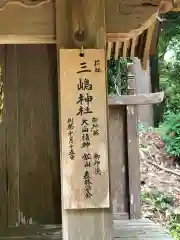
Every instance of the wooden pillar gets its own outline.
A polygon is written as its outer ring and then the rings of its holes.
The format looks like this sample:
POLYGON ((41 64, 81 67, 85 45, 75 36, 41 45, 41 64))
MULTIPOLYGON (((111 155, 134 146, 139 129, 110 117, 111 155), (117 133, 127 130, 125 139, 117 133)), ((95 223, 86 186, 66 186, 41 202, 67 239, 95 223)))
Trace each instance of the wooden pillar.
MULTIPOLYGON (((56 0, 56 27, 57 47, 58 57, 59 55, 59 50, 63 48, 71 49, 75 48, 76 49, 80 48, 83 45, 84 48, 92 49, 94 48, 105 49, 105 4, 104 0, 56 0)), ((111 209, 109 208, 103 209, 95 208, 97 209, 69 209, 71 210, 62 209, 63 237, 64 240, 79 240, 81 239, 92 240, 96 239, 101 240, 108 240, 112 239, 111 234, 112 227, 111 214, 111 209)), ((61 166, 61 177, 62 179, 63 170, 61 166)), ((61 80, 59 76, 59 87, 61 80)), ((59 97, 61 94, 61 90, 60 88, 59 97)), ((72 103, 68 102, 67 105, 72 103)), ((69 64, 71 65, 71 61, 69 64)), ((60 120, 61 122, 61 115, 60 120)), ((63 195, 62 200, 63 202, 63 195)), ((61 161, 62 164, 62 158, 61 161)))
MULTIPOLYGON (((136 87, 136 93, 139 94, 147 94, 151 93, 150 73, 149 64, 149 60, 147 60, 147 66, 146 70, 142 69, 142 66, 140 61, 141 60, 136 57, 135 57, 131 60, 133 60, 133 64, 129 67, 129 71, 133 74, 135 75, 135 79, 136 79, 135 83, 136 87)), ((138 122, 143 124, 146 126, 152 126, 153 124, 153 106, 151 105, 146 105, 142 106, 142 105, 137 107, 138 109, 138 122)))
MULTIPOLYGON (((133 219, 140 218, 141 211, 140 208, 140 171, 139 150, 139 140, 137 128, 138 113, 137 112, 137 106, 129 105, 127 105, 127 136, 128 156, 129 186, 129 191, 130 205, 129 203, 130 211, 130 218, 133 219)), ((129 73, 128 78, 128 94, 131 95, 136 95, 135 78, 135 76, 129 73)))

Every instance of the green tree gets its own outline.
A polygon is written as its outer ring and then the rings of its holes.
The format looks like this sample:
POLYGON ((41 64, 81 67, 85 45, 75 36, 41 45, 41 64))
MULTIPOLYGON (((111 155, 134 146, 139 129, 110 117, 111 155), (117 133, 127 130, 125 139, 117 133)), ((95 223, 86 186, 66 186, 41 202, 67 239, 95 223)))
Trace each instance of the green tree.
POLYGON ((159 53, 159 60, 160 80, 160 84, 161 88, 165 91, 165 110, 164 108, 165 115, 172 113, 176 113, 180 111, 180 55, 180 14, 175 12, 171 12, 160 17, 164 19, 161 25, 161 30, 158 47, 159 53), (166 53, 171 53, 173 54, 173 58, 170 62, 166 62, 164 58, 166 53))

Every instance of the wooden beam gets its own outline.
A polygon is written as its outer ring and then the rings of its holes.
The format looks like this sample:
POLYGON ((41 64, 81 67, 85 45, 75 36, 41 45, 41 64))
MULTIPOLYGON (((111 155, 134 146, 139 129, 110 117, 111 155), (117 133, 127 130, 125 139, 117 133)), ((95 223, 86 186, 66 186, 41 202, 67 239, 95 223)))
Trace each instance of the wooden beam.
MULTIPOLYGON (((127 112, 127 120, 126 118, 127 126, 127 146, 128 166, 129 188, 129 197, 130 201, 129 203, 130 215, 130 219, 133 219, 140 218, 141 211, 140 206, 140 171, 139 150, 139 145, 137 129, 137 123, 138 117, 137 106, 131 105, 126 106, 127 112)), ((131 94, 136 94, 135 81, 135 77, 130 75, 128 77, 128 93, 131 94)))
POLYGON ((164 92, 159 92, 157 93, 141 94, 133 95, 129 95, 113 96, 109 96, 108 98, 108 102, 110 106, 128 105, 141 105, 156 104, 162 102, 164 97, 164 92))
POLYGON ((17 45, 10 45, 6 50, 6 71, 5 75, 6 79, 5 84, 5 95, 6 117, 7 136, 6 149, 7 168, 8 170, 7 174, 8 180, 8 226, 14 226, 20 223, 20 212, 19 191, 19 152, 20 154, 19 147, 19 127, 18 100, 17 102, 19 89, 18 86, 18 79, 17 73, 18 75, 17 68, 18 70, 17 63, 17 45), (14 81, 10 81, 13 77, 14 81))
MULTIPOLYGON (((6 145, 6 134, 7 130, 6 121, 6 117, 5 115, 6 113, 4 100, 6 99, 4 97, 3 102, 2 119, 2 123, 0 120, 0 180, 1 178, 0 185, 1 192, 0 197, 0 204, 1 208, 0 215, 0 224, 1 228, 6 227, 7 227, 8 216, 7 211, 8 209, 7 204, 8 206, 7 198, 8 200, 8 195, 7 188, 8 190, 7 181, 7 161, 6 154, 7 156, 6 145)), ((0 72, 0 83, 2 80, 3 85, 3 89, 2 87, 3 92, 5 92, 5 66, 6 62, 5 61, 5 52, 6 54, 5 48, 6 46, 5 45, 1 45, 0 48, 0 65, 1 63, 0 72)))
POLYGON ((156 22, 153 22, 151 26, 149 28, 148 27, 146 41, 145 46, 142 62, 142 66, 143 70, 146 70, 148 65, 149 56, 150 52, 150 48, 152 39, 153 33, 155 26, 156 22))
MULTIPOLYGON (((57 48, 58 56, 60 48, 80 48, 83 44, 84 48, 96 48, 105 49, 105 5, 104 0, 56 0, 56 30, 57 48), (78 32, 79 28, 83 31, 78 32)), ((105 209, 98 209, 68 210, 62 209, 63 237, 64 240, 77 240, 81 239, 92 240, 96 239, 101 240, 107 240, 112 239, 111 235, 112 223, 111 208, 105 209)), ((61 167, 61 175, 63 174, 63 170, 61 167)), ((59 97, 61 93, 59 88, 59 97)), ((61 80, 59 76, 59 84, 61 80)), ((62 200, 63 202, 63 195, 62 200)), ((61 115, 60 118, 61 121, 61 115)))

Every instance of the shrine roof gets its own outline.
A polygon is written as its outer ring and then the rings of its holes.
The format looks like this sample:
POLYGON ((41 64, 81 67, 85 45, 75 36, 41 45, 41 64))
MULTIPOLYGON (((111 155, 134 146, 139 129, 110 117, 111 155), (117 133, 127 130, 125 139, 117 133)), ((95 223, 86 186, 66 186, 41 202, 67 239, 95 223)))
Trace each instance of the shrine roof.
MULTIPOLYGON (((158 18, 161 13, 165 13, 169 11, 180 11, 180 0, 106 0, 106 14, 107 48, 107 58, 113 55, 116 59, 120 56, 129 57, 137 56, 144 59, 146 63, 149 56, 149 51, 153 34, 158 18)), ((48 33, 48 38, 55 41, 54 23, 55 0, 0 0, 0 23, 1 35, 8 36, 13 35, 17 31, 20 36, 28 34, 33 35, 44 34, 48 33), (27 11, 27 8, 37 8, 38 10, 27 11), (5 25, 4 23, 6 19, 7 23, 5 25), (18 8, 21 4, 22 8, 18 8), (14 13, 15 9, 17 13, 14 13)))

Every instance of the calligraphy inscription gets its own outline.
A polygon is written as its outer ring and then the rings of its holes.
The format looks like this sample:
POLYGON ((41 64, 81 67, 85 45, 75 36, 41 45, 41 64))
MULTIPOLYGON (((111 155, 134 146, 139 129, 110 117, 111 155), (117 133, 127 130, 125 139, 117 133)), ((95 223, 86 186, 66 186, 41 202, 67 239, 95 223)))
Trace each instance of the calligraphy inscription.
POLYGON ((79 54, 79 50, 60 50, 60 80, 61 111, 62 153, 62 165, 63 179, 62 183, 63 185, 64 209, 70 209, 95 208, 104 208, 109 207, 109 180, 108 157, 107 132, 107 109, 106 90, 105 67, 105 54, 104 50, 85 50, 85 54, 81 56, 79 54), (69 66, 70 61, 71 65, 69 66))
POLYGON ((17 4, 17 3, 23 6, 35 7, 40 5, 51 1, 52 0, 0 0, 0 8, 4 8, 6 5, 11 4, 17 4))

